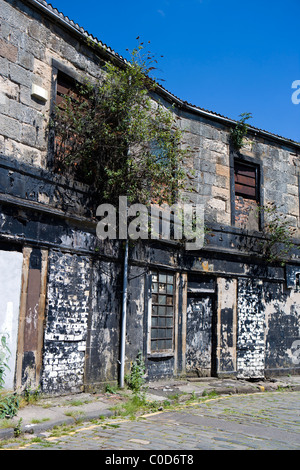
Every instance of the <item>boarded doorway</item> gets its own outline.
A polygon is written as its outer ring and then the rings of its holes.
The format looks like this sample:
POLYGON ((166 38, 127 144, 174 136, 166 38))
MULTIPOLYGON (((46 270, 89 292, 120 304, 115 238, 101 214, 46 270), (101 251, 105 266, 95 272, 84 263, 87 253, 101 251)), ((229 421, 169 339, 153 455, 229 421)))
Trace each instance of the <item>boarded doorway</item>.
POLYGON ((214 375, 215 369, 215 326, 214 303, 215 283, 213 279, 205 279, 190 277, 188 284, 187 311, 186 338, 186 371, 188 375, 193 375, 202 377, 214 375))

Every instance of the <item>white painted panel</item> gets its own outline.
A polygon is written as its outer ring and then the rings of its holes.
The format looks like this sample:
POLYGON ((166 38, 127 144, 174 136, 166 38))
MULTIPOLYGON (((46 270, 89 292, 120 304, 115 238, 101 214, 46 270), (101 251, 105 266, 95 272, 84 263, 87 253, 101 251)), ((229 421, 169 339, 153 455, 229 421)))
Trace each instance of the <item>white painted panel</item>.
POLYGON ((7 339, 7 343, 11 353, 8 362, 9 370, 6 368, 5 379, 5 389, 14 389, 14 378, 16 361, 17 343, 20 304, 21 282, 23 256, 20 252, 0 251, 0 336, 5 335, 7 339))

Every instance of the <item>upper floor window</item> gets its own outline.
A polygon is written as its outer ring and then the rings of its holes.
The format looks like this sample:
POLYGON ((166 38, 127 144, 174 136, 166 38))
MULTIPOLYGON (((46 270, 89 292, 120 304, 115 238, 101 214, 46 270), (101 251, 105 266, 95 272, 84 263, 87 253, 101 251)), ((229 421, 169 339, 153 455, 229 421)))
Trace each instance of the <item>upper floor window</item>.
POLYGON ((79 98, 78 89, 78 83, 72 78, 64 73, 58 71, 57 78, 56 101, 56 105, 61 108, 63 108, 67 96, 75 100, 79 98))
POLYGON ((234 176, 235 198, 235 224, 237 227, 249 230, 259 230, 259 214, 257 209, 260 201, 259 186, 259 167, 254 165, 238 161, 235 161, 234 166, 234 176))
POLYGON ((78 162, 73 158, 74 152, 80 142, 80 140, 74 129, 74 123, 77 118, 80 111, 79 105, 83 102, 84 98, 80 90, 80 85, 76 80, 64 73, 58 70, 57 75, 55 102, 56 108, 54 122, 54 170, 65 174, 69 173, 77 176, 77 179, 81 179, 78 170, 78 162))
POLYGON ((258 171, 257 167, 247 165, 239 162, 235 162, 234 172, 235 176, 235 194, 242 197, 246 199, 250 199, 254 200, 258 202, 259 200, 257 175, 258 171))

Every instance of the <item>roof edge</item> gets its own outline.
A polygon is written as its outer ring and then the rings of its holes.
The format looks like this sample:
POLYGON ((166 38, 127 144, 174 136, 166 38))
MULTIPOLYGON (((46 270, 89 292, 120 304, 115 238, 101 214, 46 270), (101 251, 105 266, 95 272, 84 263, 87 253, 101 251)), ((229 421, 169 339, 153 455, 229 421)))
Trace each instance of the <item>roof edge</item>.
MULTIPOLYGON (((158 84, 156 90, 157 94, 165 97, 165 99, 175 104, 180 108, 192 113, 197 114, 210 119, 217 121, 222 124, 232 127, 232 126, 237 124, 238 121, 204 109, 192 104, 182 100, 174 95, 163 87, 158 84), (157 91, 159 88, 159 92, 157 91)), ((294 147, 298 150, 300 150, 300 142, 295 141, 259 128, 249 125, 247 130, 254 135, 259 135, 274 141, 279 141, 285 144, 285 145, 294 147)))
MULTIPOLYGON (((116 60, 123 66, 129 63, 126 59, 95 37, 87 32, 83 27, 81 27, 76 23, 60 12, 49 3, 44 0, 22 0, 40 10, 67 29, 78 36, 93 43, 97 46, 101 48, 101 53, 106 56, 111 60, 116 60)), ((167 101, 171 102, 180 108, 185 110, 219 122, 230 127, 237 124, 238 121, 204 109, 182 100, 157 83, 156 92, 159 95, 163 96, 167 101)), ((249 125, 248 129, 251 134, 262 136, 271 140, 283 143, 287 146, 295 147, 294 148, 300 151, 300 142, 295 141, 259 128, 249 125)))

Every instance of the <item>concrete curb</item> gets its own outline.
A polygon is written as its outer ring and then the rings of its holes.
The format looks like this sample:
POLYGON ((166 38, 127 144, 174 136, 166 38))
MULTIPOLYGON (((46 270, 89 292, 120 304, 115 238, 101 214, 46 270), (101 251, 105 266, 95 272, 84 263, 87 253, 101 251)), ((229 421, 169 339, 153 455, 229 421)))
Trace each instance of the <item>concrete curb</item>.
MULTIPOLYGON (((146 394, 148 401, 162 400, 160 401, 169 400, 175 404, 177 401, 170 397, 176 392, 178 400, 178 408, 194 397, 203 397, 213 394, 217 397, 227 395, 240 395, 258 393, 284 391, 289 392, 300 391, 300 377, 296 380, 268 381, 262 381, 259 383, 245 383, 240 384, 232 382, 225 384, 224 382, 216 380, 198 381, 196 387, 196 380, 191 382, 195 388, 192 392, 187 382, 171 382, 171 386, 162 383, 154 384, 146 394)), ((33 419, 41 416, 41 410, 36 407, 31 407, 25 408, 15 417, 11 423, 11 427, 0 430, 0 441, 12 439, 27 434, 33 434, 37 436, 43 436, 52 429, 57 426, 66 425, 72 425, 83 422, 87 422, 98 419, 102 416, 106 418, 113 417, 114 413, 109 408, 113 405, 106 400, 105 404, 102 402, 92 410, 85 409, 77 416, 67 416, 64 409, 59 404, 51 408, 54 415, 48 420, 37 424, 30 424, 33 419), (24 418, 23 423, 19 421, 24 418)), ((61 397, 64 402, 67 397, 61 397)), ((70 396, 69 401, 73 398, 70 396)))
POLYGON ((22 433, 27 433, 32 434, 39 435, 52 429, 56 426, 66 425, 71 425, 75 424, 79 422, 85 422, 94 420, 99 419, 101 415, 106 418, 113 416, 113 412, 106 410, 100 410, 95 412, 95 411, 81 415, 78 419, 71 417, 66 416, 65 418, 59 419, 50 423, 48 422, 37 424, 25 425, 22 429, 22 433))
POLYGON ((13 428, 7 428, 5 429, 0 429, 0 441, 2 440, 6 440, 11 439, 15 437, 15 433, 13 428))
POLYGON ((24 425, 20 427, 18 436, 15 433, 15 428, 0 429, 0 441, 5 440, 12 439, 21 436, 25 434, 33 434, 37 436, 40 436, 57 426, 67 425, 73 425, 79 422, 88 422, 93 420, 98 419, 102 416, 106 418, 111 417, 115 414, 109 410, 101 409, 101 410, 88 413, 81 415, 78 419, 71 417, 65 416, 52 421, 48 421, 43 423, 34 424, 30 424, 24 425))

